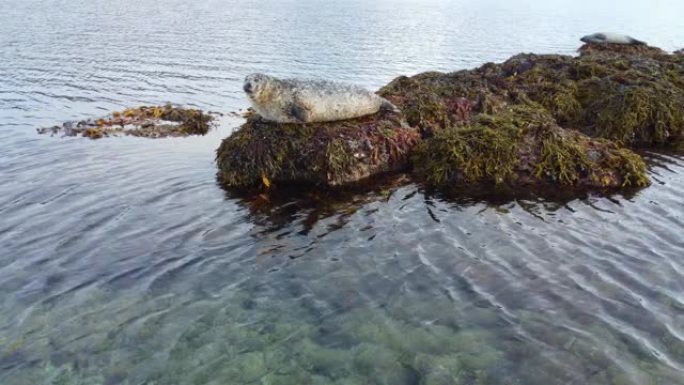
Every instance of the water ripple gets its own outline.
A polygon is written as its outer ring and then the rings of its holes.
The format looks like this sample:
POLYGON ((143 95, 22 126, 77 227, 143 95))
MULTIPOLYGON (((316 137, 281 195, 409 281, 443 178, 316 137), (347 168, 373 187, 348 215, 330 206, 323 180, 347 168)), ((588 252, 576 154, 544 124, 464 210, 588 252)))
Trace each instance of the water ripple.
POLYGON ((137 138, 94 140, 35 136, 35 128, 104 114, 131 105, 171 102, 226 112, 247 107, 239 85, 244 75, 252 72, 337 79, 376 89, 398 75, 431 70, 450 71, 502 60, 518 52, 574 53, 579 36, 600 28, 628 31, 668 50, 681 48, 684 32, 676 28, 683 6, 673 0, 644 4, 534 1, 472 3, 458 0, 347 2, 241 0, 229 3, 211 0, 154 2, 6 0, 0 17, 0 260, 0 382, 4 384, 53 383, 221 384, 226 383, 530 384, 684 384, 684 243, 681 236, 683 226, 684 156, 673 154, 646 153, 654 185, 633 195, 594 196, 554 201, 530 196, 484 201, 469 197, 448 198, 427 194, 418 186, 390 178, 369 191, 313 196, 302 194, 269 203, 224 192, 215 183, 214 149, 242 120, 228 117, 208 136, 153 141, 137 138))

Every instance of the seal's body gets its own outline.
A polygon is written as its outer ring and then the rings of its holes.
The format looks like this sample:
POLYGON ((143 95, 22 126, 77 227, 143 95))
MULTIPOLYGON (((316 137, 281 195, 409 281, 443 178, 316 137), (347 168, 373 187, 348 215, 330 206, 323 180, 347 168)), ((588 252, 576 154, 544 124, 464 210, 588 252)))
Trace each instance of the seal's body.
POLYGON ((376 113, 382 109, 397 111, 396 107, 385 99, 371 92, 357 86, 321 80, 279 79, 263 74, 253 74, 246 77, 243 87, 255 111, 266 120, 281 123, 302 123, 323 122, 350 119, 376 113))
POLYGON ((642 41, 633 38, 627 35, 612 33, 602 32, 604 33, 596 33, 582 37, 580 40, 585 43, 608 44, 638 45, 646 45, 646 43, 642 41))

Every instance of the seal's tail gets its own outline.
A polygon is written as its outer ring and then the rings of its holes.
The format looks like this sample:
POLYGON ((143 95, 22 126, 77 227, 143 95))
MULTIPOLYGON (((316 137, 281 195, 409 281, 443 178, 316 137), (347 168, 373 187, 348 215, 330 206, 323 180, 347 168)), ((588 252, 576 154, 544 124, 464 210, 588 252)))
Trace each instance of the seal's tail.
POLYGON ((380 108, 381 110, 394 112, 395 113, 400 113, 401 111, 399 108, 389 101, 385 99, 383 99, 383 102, 380 108))

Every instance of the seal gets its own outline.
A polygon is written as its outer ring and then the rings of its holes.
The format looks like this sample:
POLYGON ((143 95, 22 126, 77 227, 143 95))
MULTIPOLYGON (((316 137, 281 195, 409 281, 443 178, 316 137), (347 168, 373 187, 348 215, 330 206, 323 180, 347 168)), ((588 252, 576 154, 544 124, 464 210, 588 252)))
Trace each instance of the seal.
POLYGON ((646 42, 641 41, 631 37, 631 36, 620 34, 614 33, 600 32, 589 35, 583 36, 580 40, 585 43, 611 44, 634 45, 646 45, 646 42))
POLYGON ((282 79, 259 73, 246 76, 243 88, 255 111, 265 120, 281 123, 303 123, 324 122, 351 119, 376 113, 381 110, 400 111, 394 105, 387 100, 365 89, 352 85, 324 80, 282 79))

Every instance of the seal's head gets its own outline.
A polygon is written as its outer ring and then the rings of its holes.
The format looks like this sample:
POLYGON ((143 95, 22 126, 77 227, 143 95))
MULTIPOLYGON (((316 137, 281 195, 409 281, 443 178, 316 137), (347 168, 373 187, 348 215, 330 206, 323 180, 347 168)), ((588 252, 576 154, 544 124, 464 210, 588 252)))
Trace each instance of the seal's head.
POLYGON ((264 74, 259 73, 249 74, 246 78, 243 85, 243 89, 249 98, 255 100, 259 99, 260 95, 264 94, 274 82, 275 78, 269 76, 264 74))
POLYGON ((607 41, 607 37, 605 34, 601 33, 594 33, 594 34, 583 36, 580 40, 585 43, 606 43, 607 41))

